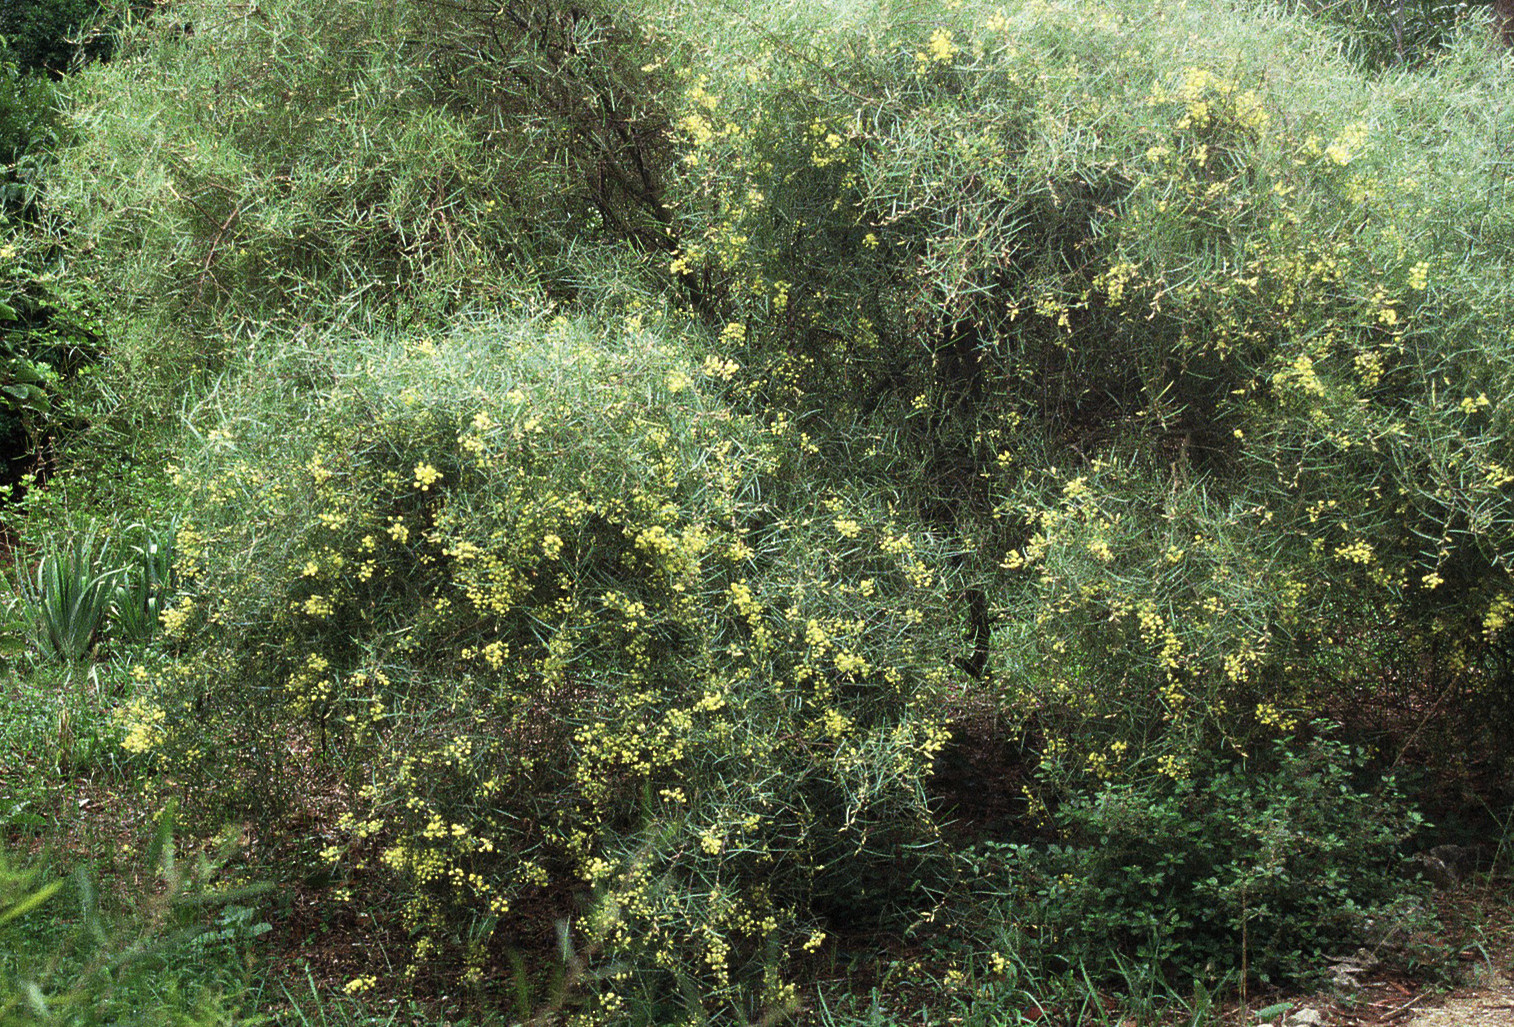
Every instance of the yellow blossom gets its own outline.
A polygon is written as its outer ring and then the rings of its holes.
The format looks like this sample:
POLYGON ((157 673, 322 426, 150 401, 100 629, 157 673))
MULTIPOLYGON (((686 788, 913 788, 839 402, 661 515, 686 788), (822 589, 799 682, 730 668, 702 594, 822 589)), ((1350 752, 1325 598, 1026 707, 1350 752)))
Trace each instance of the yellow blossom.
POLYGON ((441 480, 443 474, 430 463, 417 463, 414 469, 415 486, 423 491, 428 491, 431 486, 441 480))
POLYGON ((938 28, 932 34, 927 43, 928 60, 938 63, 949 63, 960 51, 960 47, 955 43, 953 33, 943 28, 938 28))

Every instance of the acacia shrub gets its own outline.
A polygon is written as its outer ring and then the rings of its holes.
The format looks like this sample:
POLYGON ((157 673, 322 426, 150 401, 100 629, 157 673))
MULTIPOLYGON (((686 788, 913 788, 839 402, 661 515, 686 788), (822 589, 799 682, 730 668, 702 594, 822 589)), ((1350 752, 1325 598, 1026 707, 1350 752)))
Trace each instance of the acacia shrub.
MULTIPOLYGON (((633 163, 655 183, 657 166, 655 90, 630 58, 620 7, 523 3, 480 23, 460 5, 418 2, 376 5, 345 0, 261 3, 256 9, 219 0, 194 0, 123 27, 115 60, 83 69, 68 81, 69 121, 80 141, 64 155, 51 187, 51 208, 65 230, 81 288, 107 286, 132 319, 150 318, 182 340, 187 353, 166 355, 169 363, 213 364, 224 356, 219 330, 251 322, 329 323, 334 319, 437 323, 460 304, 498 301, 509 289, 542 281, 570 296, 598 249, 638 235, 623 224, 631 207, 660 210, 651 198, 606 193, 602 183, 633 163), (633 131, 646 145, 623 142, 613 131, 633 131)), ((166 357, 152 350, 129 354, 148 366, 166 357)))
MULTIPOLYGON (((1347 718, 1365 695, 1380 703, 1413 661, 1411 689, 1449 731, 1506 710, 1514 480, 1505 458, 1511 409, 1507 198, 1466 169, 1487 166, 1510 109, 1497 59, 1468 37, 1422 69, 1374 78, 1343 59, 1329 34, 1301 17, 1201 3, 1103 6, 1026 0, 893 17, 866 7, 796 11, 779 4, 693 27, 670 15, 666 31, 684 42, 682 249, 670 269, 711 281, 770 400, 803 413, 818 446, 878 453, 866 471, 959 539, 996 617, 991 660, 1005 708, 1039 735, 1054 791, 1155 773, 1181 780, 1192 760, 1218 746, 1241 749, 1321 713, 1347 718), (1478 259, 1465 257, 1465 225, 1480 223, 1478 259)), ((1504 745, 1491 737, 1479 758, 1502 767, 1504 745)))
POLYGON ((585 902, 571 938, 609 967, 596 1000, 607 1013, 634 994, 675 1002, 689 985, 712 1010, 778 1008, 794 998, 785 965, 832 933, 908 923, 940 902, 954 868, 927 808, 923 785, 946 734, 936 694, 948 678, 947 643, 926 617, 950 589, 941 542, 865 494, 812 494, 805 481, 805 439, 782 415, 766 421, 733 412, 722 397, 739 368, 722 356, 691 360, 686 341, 648 307, 595 320, 531 310, 435 338, 359 339, 300 355, 288 347, 266 363, 271 373, 213 395, 193 418, 204 444, 178 471, 193 503, 178 536, 183 592, 163 620, 181 659, 161 669, 125 715, 127 743, 209 804, 284 806, 288 752, 310 747, 343 768, 353 792, 329 859, 340 876, 360 866, 394 877, 416 945, 414 970, 445 970, 479 983, 504 945, 551 931, 512 912, 567 891, 585 902))

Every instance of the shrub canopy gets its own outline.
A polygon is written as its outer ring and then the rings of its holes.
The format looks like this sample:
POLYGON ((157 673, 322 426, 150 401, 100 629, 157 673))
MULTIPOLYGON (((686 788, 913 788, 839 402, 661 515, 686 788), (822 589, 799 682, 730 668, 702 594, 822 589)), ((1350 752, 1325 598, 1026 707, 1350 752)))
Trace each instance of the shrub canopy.
POLYGON ((445 950, 465 927, 477 941, 468 964, 479 973, 495 928, 516 903, 576 879, 602 893, 587 930, 613 956, 636 954, 669 979, 693 966, 715 995, 745 981, 765 1003, 782 999, 781 960, 830 915, 857 927, 919 916, 940 899, 952 873, 922 786, 946 735, 943 712, 930 698, 949 676, 940 632, 926 620, 945 600, 942 544, 863 494, 806 495, 793 470, 803 444, 787 421, 763 426, 719 398, 738 367, 715 354, 696 364, 643 313, 610 324, 536 314, 420 342, 354 338, 301 368, 276 362, 271 375, 203 409, 207 446, 180 473, 198 512, 180 531, 182 562, 194 581, 164 620, 187 654, 128 715, 128 731, 178 779, 245 802, 279 803, 289 739, 343 753, 361 797, 345 821, 350 855, 332 850, 344 872, 383 865, 409 883, 406 921, 423 939, 419 953, 445 950))
MULTIPOLYGON (((781 3, 509 4, 491 15, 436 2, 186 0, 127 32, 117 59, 75 79, 72 146, 49 188, 82 282, 121 299, 114 380, 190 392, 180 473, 189 508, 178 546, 189 591, 166 619, 176 654, 128 715, 133 743, 182 781, 270 802, 291 745, 338 753, 357 793, 334 859, 399 875, 422 957, 445 954, 474 975, 506 936, 504 912, 569 890, 598 897, 585 935, 596 952, 636 957, 636 986, 663 1001, 683 979, 751 1012, 787 1002, 785 964, 847 924, 928 920, 955 873, 926 785, 955 715, 968 706, 1027 743, 1039 773, 1023 798, 1050 828, 1075 828, 1090 793, 1154 795, 1127 848, 1151 852, 1165 818, 1194 796, 1239 794, 1240 765, 1288 783, 1286 738, 1323 715, 1392 744, 1390 756, 1447 736, 1507 781, 1514 607, 1514 325, 1509 316, 1511 209, 1498 143, 1513 129, 1508 74, 1471 29, 1448 30, 1443 53, 1415 68, 1366 70, 1343 54, 1339 32, 1300 16, 1215 2, 781 3), (267 774, 217 776, 218 758, 267 774)), ((1352 791, 1323 823, 1372 809, 1372 855, 1347 891, 1373 893, 1402 820, 1390 802, 1352 791)), ((1317 908, 1318 892, 1287 887, 1268 916, 1317 908)))
MULTIPOLYGON (((1491 148, 1514 108, 1482 40, 1470 38, 1425 72, 1368 79, 1336 54, 1333 38, 1292 18, 1203 3, 1112 6, 1031 2, 1000 7, 963 6, 925 18, 774 6, 683 35, 700 70, 684 76, 680 215, 686 227, 672 269, 701 278, 727 313, 749 324, 747 362, 767 369, 773 401, 814 411, 830 437, 868 434, 894 459, 886 479, 909 490, 922 516, 952 523, 1001 601, 1000 659, 1012 707, 1077 722, 1075 749, 1102 744, 1103 723, 1126 744, 1171 735, 1207 746, 1296 719, 1279 711, 1344 710, 1360 688, 1410 679, 1422 695, 1455 694, 1477 719, 1508 707, 1513 475, 1508 460, 1512 345, 1507 309, 1509 200, 1491 148)), ((1103 771, 1111 754, 1104 748, 1074 754, 1084 772, 1103 771)))

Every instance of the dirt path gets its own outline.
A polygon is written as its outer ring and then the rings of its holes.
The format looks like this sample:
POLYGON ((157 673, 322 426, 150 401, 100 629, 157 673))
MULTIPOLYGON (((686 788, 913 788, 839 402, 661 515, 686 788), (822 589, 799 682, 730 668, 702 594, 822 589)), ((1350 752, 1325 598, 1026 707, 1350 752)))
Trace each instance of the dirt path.
POLYGON ((1507 1027, 1514 1024, 1514 987, 1503 975, 1495 975, 1482 986, 1459 988, 1449 994, 1440 1004, 1417 1011, 1407 1023, 1407 1027, 1507 1027))

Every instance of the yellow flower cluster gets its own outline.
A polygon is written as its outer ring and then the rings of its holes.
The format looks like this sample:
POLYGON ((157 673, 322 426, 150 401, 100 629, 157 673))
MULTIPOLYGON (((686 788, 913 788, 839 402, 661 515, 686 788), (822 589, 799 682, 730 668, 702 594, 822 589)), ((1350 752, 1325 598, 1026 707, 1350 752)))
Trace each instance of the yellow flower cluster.
POLYGON ((166 711, 152 700, 139 696, 129 700, 118 709, 115 715, 118 722, 125 732, 121 744, 128 752, 139 755, 149 753, 160 746, 166 735, 166 711))
POLYGON ((1365 147, 1369 132, 1368 126, 1360 122, 1355 122, 1346 126, 1341 132, 1325 149, 1325 156, 1334 164, 1342 166, 1349 164, 1365 147))
POLYGON ((943 28, 938 28, 933 32, 928 41, 923 59, 932 62, 944 64, 950 63, 962 49, 956 43, 952 32, 943 28))
POLYGON ((422 462, 415 465, 414 472, 414 478, 416 487, 423 491, 427 491, 442 479, 442 473, 431 464, 422 462))

